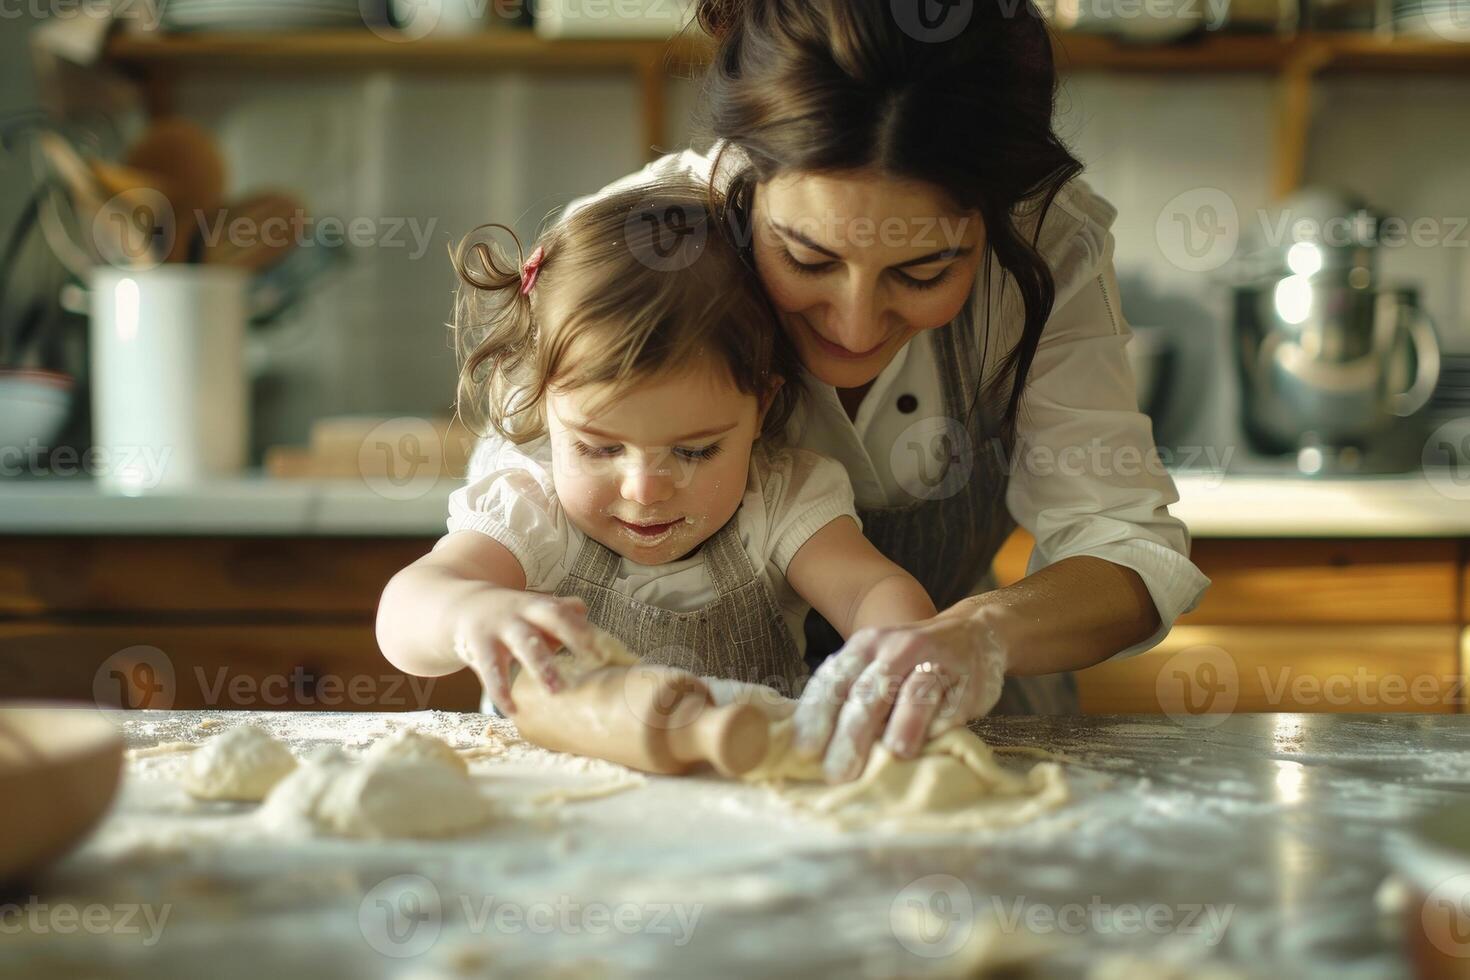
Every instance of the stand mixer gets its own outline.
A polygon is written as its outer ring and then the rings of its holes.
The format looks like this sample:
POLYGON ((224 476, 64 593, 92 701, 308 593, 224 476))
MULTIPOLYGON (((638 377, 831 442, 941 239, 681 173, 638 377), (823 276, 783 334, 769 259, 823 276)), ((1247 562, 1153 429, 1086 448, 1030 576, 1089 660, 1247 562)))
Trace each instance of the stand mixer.
POLYGON ((1287 230, 1281 241, 1258 249, 1243 261, 1256 265, 1234 289, 1235 359, 1241 384, 1245 434, 1256 451, 1274 455, 1295 455, 1297 470, 1308 475, 1405 472, 1418 466, 1426 430, 1422 413, 1440 376, 1440 349, 1434 329, 1411 287, 1383 288, 1376 280, 1379 219, 1349 200, 1311 190, 1288 199, 1276 227, 1287 230))

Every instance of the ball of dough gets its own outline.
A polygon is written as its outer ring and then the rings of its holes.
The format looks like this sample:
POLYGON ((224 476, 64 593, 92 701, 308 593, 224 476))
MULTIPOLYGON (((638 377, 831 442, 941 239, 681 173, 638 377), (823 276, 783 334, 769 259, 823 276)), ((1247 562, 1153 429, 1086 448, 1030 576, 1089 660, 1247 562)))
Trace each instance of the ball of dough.
POLYGON ((467 774, 468 768, 466 761, 454 749, 441 739, 412 728, 399 730, 373 743, 363 758, 368 761, 394 761, 443 764, 467 774))
POLYGON ((358 838, 438 838, 454 836, 484 825, 492 816, 492 806, 467 777, 445 765, 386 760, 369 762, 341 771, 324 793, 316 812, 318 826, 329 833, 358 838))
POLYGON ((350 766, 350 760, 340 749, 333 746, 323 746, 307 756, 302 765, 275 786, 256 815, 272 831, 288 833, 309 833, 315 829, 315 814, 322 798, 338 774, 350 766))
POLYGON ((296 768, 296 761, 286 745, 256 726, 246 724, 232 728, 206 742, 191 758, 184 777, 186 792, 198 799, 257 802, 265 798, 272 788, 296 768))
POLYGON ((273 832, 295 834, 320 834, 365 838, 434 838, 454 836, 482 826, 493 816, 493 807, 463 770, 437 759, 429 761, 366 757, 355 764, 338 751, 323 751, 312 757, 273 790, 259 813, 260 820, 273 832))

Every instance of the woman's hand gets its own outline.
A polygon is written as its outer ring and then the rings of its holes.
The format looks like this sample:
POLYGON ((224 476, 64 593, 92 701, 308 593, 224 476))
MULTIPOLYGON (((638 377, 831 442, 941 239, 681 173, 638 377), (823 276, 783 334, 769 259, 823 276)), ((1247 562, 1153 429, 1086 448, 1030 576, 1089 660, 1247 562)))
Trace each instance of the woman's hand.
POLYGON ((556 693, 561 688, 561 678, 554 664, 555 652, 564 646, 576 650, 591 647, 593 630, 586 618, 586 605, 577 597, 560 598, 514 589, 492 587, 478 590, 455 607, 452 631, 454 656, 473 670, 498 709, 508 715, 515 711, 510 682, 510 666, 513 659, 536 677, 549 692, 556 693))
POLYGON ((847 781, 861 773, 874 742, 881 736, 888 749, 901 758, 914 758, 929 738, 989 712, 999 700, 1007 667, 1007 655, 988 626, 966 616, 942 616, 894 627, 861 629, 819 667, 804 691, 794 718, 796 751, 813 758, 825 754, 823 766, 828 781, 847 781))

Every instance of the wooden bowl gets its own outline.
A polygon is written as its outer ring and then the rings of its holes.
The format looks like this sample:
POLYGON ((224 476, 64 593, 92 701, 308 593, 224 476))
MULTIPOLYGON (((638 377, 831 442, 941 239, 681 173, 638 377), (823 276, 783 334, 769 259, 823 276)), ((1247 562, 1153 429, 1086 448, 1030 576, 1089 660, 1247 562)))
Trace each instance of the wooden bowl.
POLYGON ((89 833, 108 808, 116 792, 122 772, 124 742, 114 724, 90 705, 0 703, 0 812, 0 881, 12 880, 34 872, 66 853, 89 833))

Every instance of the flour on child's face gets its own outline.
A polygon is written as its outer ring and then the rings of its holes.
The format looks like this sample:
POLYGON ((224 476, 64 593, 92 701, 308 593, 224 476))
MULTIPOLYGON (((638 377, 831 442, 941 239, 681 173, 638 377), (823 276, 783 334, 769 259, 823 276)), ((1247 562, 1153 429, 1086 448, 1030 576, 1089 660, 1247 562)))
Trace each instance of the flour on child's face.
POLYGON ((710 363, 684 372, 650 379, 610 400, 603 385, 548 393, 548 426, 553 454, 553 474, 557 495, 565 514, 581 531, 626 558, 643 565, 663 564, 686 556, 727 522, 739 507, 746 487, 751 449, 760 427, 760 406, 755 395, 740 392, 720 367, 710 363))

